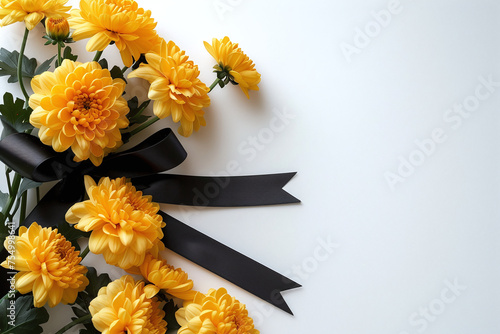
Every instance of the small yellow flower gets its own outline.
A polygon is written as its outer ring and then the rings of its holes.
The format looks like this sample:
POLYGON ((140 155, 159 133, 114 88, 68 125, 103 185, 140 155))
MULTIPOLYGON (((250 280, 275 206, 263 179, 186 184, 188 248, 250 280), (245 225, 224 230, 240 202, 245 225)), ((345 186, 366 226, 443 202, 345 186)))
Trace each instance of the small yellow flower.
POLYGON ((50 17, 45 21, 46 29, 46 34, 52 39, 56 41, 64 41, 69 36, 70 30, 69 24, 67 20, 63 17, 50 17))
POLYGON ((54 16, 68 18, 69 16, 68 12, 71 7, 69 6, 64 6, 69 0, 0 0, 0 26, 5 26, 17 22, 24 21, 28 30, 32 30, 44 17, 52 17, 54 16))
POLYGON ((174 122, 180 121, 181 125, 178 130, 180 134, 187 137, 191 135, 193 131, 198 131, 200 127, 206 125, 203 108, 210 106, 210 99, 208 96, 209 88, 202 82, 198 79, 199 73, 198 66, 191 61, 188 61, 188 56, 172 41, 166 42, 162 39, 160 44, 154 51, 146 54, 147 64, 141 64, 139 68, 129 74, 128 78, 138 77, 149 81, 150 85, 148 97, 152 100, 154 100, 153 111, 156 116, 160 118, 164 118, 171 115, 174 122))
POLYGON ((141 192, 136 190, 134 186, 124 178, 112 179, 102 178, 97 185, 91 177, 85 175, 85 185, 89 200, 74 204, 66 214, 66 220, 76 228, 86 232, 92 231, 89 240, 89 250, 96 254, 102 254, 107 263, 126 269, 142 264, 147 251, 154 249, 163 237, 162 229, 165 225, 161 216, 157 214, 159 210, 159 204, 151 202, 151 196, 143 196, 141 192))
POLYGON ((92 321, 95 328, 104 334, 124 333, 133 334, 165 334, 167 323, 163 319, 166 313, 161 309, 159 300, 154 296, 158 291, 153 285, 146 285, 143 281, 135 282, 131 276, 125 275, 119 279, 109 283, 107 287, 102 287, 99 291, 98 296, 90 302, 89 310, 92 316, 92 321))
POLYGON ((249 317, 245 305, 241 303, 233 297, 231 297, 223 287, 216 290, 211 288, 206 296, 199 292, 195 295, 193 302, 184 302, 184 306, 176 312, 175 316, 177 321, 182 327, 178 330, 178 334, 206 334, 210 333, 217 334, 259 334, 258 330, 254 328, 253 320, 249 317))
MULTIPOLYGON (((34 307, 41 307, 48 303, 51 308, 60 303, 66 304, 75 302, 78 292, 83 291, 89 283, 86 277, 87 267, 80 265, 81 259, 78 252, 66 238, 59 233, 57 229, 43 228, 35 222, 28 228, 22 225, 19 229, 19 236, 15 237, 15 251, 12 255, 13 259, 9 258, 0 265, 9 269, 12 262, 18 272, 14 277, 16 289, 23 294, 33 292, 34 302, 34 307)), ((6 250, 9 242, 6 238, 4 243, 6 250)))
POLYGON ((120 79, 113 79, 109 71, 103 68, 96 62, 82 63, 66 60, 53 72, 46 72, 33 78, 31 84, 34 94, 30 97, 29 105, 34 110, 30 117, 30 122, 34 127, 39 128, 39 137, 44 144, 52 146, 55 151, 61 152, 71 148, 75 155, 74 160, 79 161, 90 159, 94 165, 100 165, 104 156, 122 145, 120 129, 127 127, 129 122, 126 116, 129 110, 126 100, 122 96, 126 83, 120 79))
POLYGON ((187 274, 179 268, 175 268, 167 263, 164 259, 158 259, 149 254, 148 254, 139 268, 140 273, 146 280, 175 297, 185 300, 192 300, 197 292, 192 290, 193 286, 193 281, 189 279, 187 274))
POLYGON ((84 39, 91 38, 86 47, 87 51, 102 51, 113 41, 120 52, 124 66, 131 67, 134 61, 139 59, 140 55, 149 51, 152 46, 159 40, 155 30, 156 24, 151 16, 151 11, 139 8, 137 3, 132 0, 80 0, 80 9, 72 9, 71 14, 70 24, 74 31, 72 37, 75 41, 84 39))
POLYGON ((253 61, 240 49, 236 43, 232 43, 227 36, 221 40, 213 38, 212 45, 204 41, 204 44, 207 50, 217 62, 218 64, 214 66, 215 72, 217 72, 219 79, 223 80, 227 78, 228 81, 238 84, 247 97, 249 98, 248 90, 259 90, 258 84, 261 82, 261 76, 256 70, 253 61))

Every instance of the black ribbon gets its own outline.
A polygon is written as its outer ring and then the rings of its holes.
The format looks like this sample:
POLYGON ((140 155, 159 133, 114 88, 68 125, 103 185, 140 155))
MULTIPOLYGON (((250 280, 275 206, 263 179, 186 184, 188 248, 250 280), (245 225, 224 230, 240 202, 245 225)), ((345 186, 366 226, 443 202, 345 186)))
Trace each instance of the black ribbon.
MULTIPOLYGON (((72 153, 56 153, 48 146, 42 144, 38 138, 24 133, 13 134, 0 141, 0 160, 24 177, 38 182, 59 181, 40 201, 22 224, 29 224, 34 221, 43 226, 53 226, 64 219, 64 215, 73 204, 82 200, 85 196, 83 175, 90 175, 95 178, 106 176, 113 178, 120 177, 130 178, 135 187, 145 194, 153 196, 155 202, 173 204, 220 207, 249 206, 295 203, 300 201, 282 189, 296 173, 227 177, 207 177, 161 174, 157 174, 178 166, 188 155, 178 140, 170 129, 162 129, 131 149, 107 156, 99 167, 92 165, 90 161, 74 162, 72 153)), ((166 247, 237 285, 290 314, 293 314, 279 292, 301 286, 295 282, 224 245, 168 215, 160 211, 166 225, 164 229, 164 242, 166 247)))

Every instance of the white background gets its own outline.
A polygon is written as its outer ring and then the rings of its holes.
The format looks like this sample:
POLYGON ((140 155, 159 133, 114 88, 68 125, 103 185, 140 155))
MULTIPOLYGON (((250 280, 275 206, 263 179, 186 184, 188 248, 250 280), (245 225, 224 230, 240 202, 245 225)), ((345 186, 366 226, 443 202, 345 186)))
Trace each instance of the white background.
MULTIPOLYGON (((186 270, 200 292, 222 285, 247 306, 261 333, 411 334, 416 333, 491 334, 500 332, 499 209, 499 120, 500 87, 482 87, 480 77, 499 82, 500 36, 499 3, 492 0, 403 0, 396 2, 374 0, 328 1, 172 0, 140 2, 140 6, 152 10, 159 34, 176 42, 199 65, 203 82, 213 82, 212 61, 202 42, 227 35, 253 59, 262 77, 259 92, 250 92, 250 100, 234 85, 211 93, 212 104, 206 111, 208 125, 189 138, 179 138, 190 156, 175 172, 195 175, 228 174, 227 163, 237 161, 239 175, 295 171, 299 172, 285 188, 302 200, 301 204, 253 208, 203 209, 162 206, 165 211, 201 231, 301 283, 304 287, 283 293, 295 316, 290 316, 175 254, 168 253, 169 262, 186 270), (285 124, 270 132, 270 125, 278 113, 289 115, 285 124), (464 102, 472 112, 459 117, 452 109, 464 102), (259 137, 259 150, 249 154, 250 137, 259 137), (329 241, 336 245, 329 254, 319 247, 329 241), (439 133, 440 143, 428 144, 433 133, 439 133), (415 142, 427 143, 427 155, 415 142), (388 174, 393 176, 393 186, 387 180, 388 174), (474 97, 477 89, 483 100, 474 97), (409 159, 418 166, 408 166, 409 159)), ((55 47, 42 47, 42 27, 38 26, 31 35, 27 51, 29 57, 54 55, 55 47)), ((20 23, 2 29, 0 44, 7 49, 18 49, 24 26, 20 23)), ((69 307, 57 306, 45 332, 51 334, 68 322, 69 307)), ((117 279, 123 272, 104 264, 99 257, 90 254, 84 261, 117 279)), ((144 81, 132 80, 128 92, 145 98, 148 86, 144 81)), ((71 46, 80 51, 82 61, 89 61, 94 55, 84 53, 85 40, 71 46)), ((112 46, 103 55, 120 66, 121 62, 112 46)), ((1 89, 19 94, 19 90, 0 77, 1 89)), ((171 126, 170 120, 162 120, 153 129, 171 126)))

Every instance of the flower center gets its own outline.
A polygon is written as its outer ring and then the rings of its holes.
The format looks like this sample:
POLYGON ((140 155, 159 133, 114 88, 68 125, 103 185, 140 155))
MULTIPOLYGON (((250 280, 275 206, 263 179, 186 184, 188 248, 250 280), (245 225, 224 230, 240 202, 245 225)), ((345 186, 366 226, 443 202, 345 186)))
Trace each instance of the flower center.
POLYGON ((55 247, 55 252, 59 258, 60 260, 64 259, 70 255, 71 251, 71 244, 66 241, 68 240, 60 239, 59 239, 55 247))
POLYGON ((79 90, 76 96, 73 101, 74 102, 71 121, 75 125, 79 125, 93 129, 98 124, 105 118, 103 111, 102 100, 97 98, 94 93, 87 94, 79 90))
POLYGON ((236 316, 234 320, 234 324, 236 325, 236 329, 239 330, 242 326, 240 317, 238 317, 236 316))
POLYGON ((127 196, 127 203, 131 205, 134 209, 135 210, 141 210, 141 198, 133 195, 132 194, 129 194, 128 198, 127 196))
POLYGON ((62 259, 67 255, 63 252, 66 251, 60 247, 57 247, 55 251, 55 252, 60 259, 62 259))
POLYGON ((65 19, 61 17, 57 18, 51 18, 50 21, 54 27, 55 26, 56 26, 60 24, 65 21, 65 19))

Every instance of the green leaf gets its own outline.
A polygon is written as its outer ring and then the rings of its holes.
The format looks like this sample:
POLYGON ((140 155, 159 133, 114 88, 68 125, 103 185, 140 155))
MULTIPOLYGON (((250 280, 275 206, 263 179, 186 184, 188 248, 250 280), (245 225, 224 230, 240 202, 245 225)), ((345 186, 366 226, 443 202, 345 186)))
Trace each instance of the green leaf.
POLYGON ((108 69, 108 63, 106 59, 102 58, 103 59, 100 59, 98 63, 101 65, 101 68, 106 69, 108 69))
POLYGON ((10 123, 14 124, 16 120, 20 118, 24 121, 26 121, 29 119, 29 115, 24 108, 24 101, 18 98, 14 101, 13 94, 6 92, 3 97, 3 103, 0 107, 0 112, 10 123))
POLYGON ((4 128, 1 135, 0 139, 4 138, 8 135, 15 133, 20 133, 33 128, 33 126, 29 123, 18 120, 13 124, 9 122, 7 122, 0 114, 0 120, 4 128))
POLYGON ((1 139, 2 139, 11 134, 18 133, 18 131, 16 131, 14 127, 7 122, 4 121, 0 115, 0 120, 2 124, 3 128, 0 138, 1 139))
POLYGON ((127 116, 129 120, 129 127, 134 125, 136 124, 140 124, 146 121, 150 118, 150 116, 142 115, 143 112, 147 107, 150 104, 151 100, 147 100, 143 102, 139 107, 138 102, 138 98, 134 97, 127 101, 130 110, 127 116))
POLYGON ((9 194, 4 192, 0 191, 0 210, 4 208, 7 203, 9 198, 9 194))
MULTIPOLYGON (((3 48, 0 48, 0 76, 9 76, 8 81, 9 83, 13 83, 18 82, 17 71, 18 60, 19 56, 19 52, 15 51, 11 52, 3 48)), ((22 71, 23 78, 33 78, 37 64, 36 58, 29 58, 23 55, 23 62, 21 71, 22 71)))
MULTIPOLYGON (((84 291, 80 292, 76 300, 76 305, 72 307, 74 314, 79 318, 89 314, 89 307, 90 303, 93 299, 97 297, 99 289, 104 286, 106 286, 112 281, 107 274, 97 275, 96 269, 92 267, 88 267, 88 271, 86 275, 89 281, 89 284, 84 291)), ((91 321, 86 323, 83 323, 86 329, 81 329, 79 333, 82 334, 100 334, 100 332, 96 330, 91 321)))
POLYGON ((107 286, 111 281, 111 280, 108 274, 103 274, 97 275, 96 269, 92 267, 88 267, 87 277, 89 280, 90 284, 86 287, 85 292, 87 292, 89 296, 93 299, 97 296, 99 291, 101 287, 107 286))
POLYGON ((16 197, 19 198, 21 197, 23 193, 29 189, 35 188, 40 186, 44 183, 40 183, 27 178, 23 178, 21 183, 17 194, 16 197))
POLYGON ((51 64, 56 57, 58 56, 56 55, 51 58, 47 60, 40 65, 38 67, 35 72, 35 75, 39 75, 46 71, 50 68, 51 64))
POLYGON ((99 291, 101 287, 106 286, 111 282, 108 274, 97 275, 95 268, 91 267, 87 267, 88 271, 86 275, 89 281, 89 285, 87 286, 85 290, 80 292, 76 300, 76 304, 82 308, 82 309, 88 313, 88 308, 92 300, 97 297, 99 291))
POLYGON ((9 125, 4 129, 4 133, 2 133, 2 139, 8 134, 18 132, 23 132, 29 129, 32 129, 33 127, 29 122, 29 118, 32 111, 29 107, 25 109, 24 106, 24 101, 18 98, 14 101, 12 94, 7 92, 3 97, 3 104, 0 105, 0 119, 5 127, 5 124, 9 125))
POLYGON ((74 314, 79 318, 80 318, 88 314, 88 312, 86 312, 80 308, 75 306, 73 306, 72 309, 74 314))
POLYGON ((91 323, 89 324, 84 324, 86 328, 87 329, 80 329, 79 334, 101 334, 101 332, 99 332, 91 323), (90 327, 91 325, 91 329, 89 327, 90 327))
POLYGON ((84 237, 88 238, 89 237, 91 232, 87 232, 81 231, 75 228, 71 225, 66 222, 66 221, 62 221, 58 224, 57 229, 58 227, 58 232, 62 234, 66 239, 72 243, 76 250, 80 250, 80 247, 77 241, 80 238, 84 237))
MULTIPOLYGON (((78 55, 74 55, 72 52, 72 51, 71 47, 67 46, 66 46, 62 54, 62 59, 68 59, 74 61, 76 61, 78 57, 78 55)), ((56 60, 56 68, 59 64, 58 63, 58 60, 56 60)))
POLYGON ((145 54, 141 54, 141 55, 138 60, 136 60, 132 67, 133 70, 137 69, 138 67, 139 69, 140 64, 145 63, 143 64, 147 64, 147 60, 145 56, 145 54))
POLYGON ((175 305, 175 304, 173 300, 168 300, 168 302, 164 305, 163 310, 165 312, 165 316, 164 319, 167 323, 167 330, 176 330, 180 328, 181 327, 177 322, 176 318, 175 317, 175 312, 180 308, 175 305))
POLYGON ((137 116, 134 120, 134 124, 141 124, 148 120, 151 117, 149 116, 144 115, 141 115, 137 116))
POLYGON ((118 78, 124 80, 126 84, 127 82, 127 81, 124 76, 122 70, 118 66, 114 66, 110 71, 110 73, 113 79, 114 79, 118 78))
POLYGON ((41 37, 47 40, 44 45, 51 45, 49 44, 56 45, 57 43, 57 41, 52 39, 53 38, 48 37, 50 36, 44 35, 46 36, 41 37))
POLYGON ((72 51, 71 47, 67 46, 64 50, 63 55, 62 54, 63 59, 68 59, 74 61, 76 61, 78 57, 78 55, 73 54, 72 51))
POLYGON ((222 80, 226 77, 226 73, 224 72, 213 71, 217 73, 217 78, 221 79, 222 80))
POLYGON ((62 46, 60 47, 65 47, 65 43, 74 43, 74 40, 70 37, 67 38, 62 41, 60 41, 56 39, 54 39, 47 35, 43 35, 45 36, 41 37, 47 40, 44 45, 48 45, 50 44, 55 45, 59 44, 62 46))
POLYGON ((27 295, 16 298, 15 303, 11 303, 12 299, 4 298, 0 303, 0 332, 3 334, 38 334, 44 332, 40 324, 46 323, 49 319, 48 311, 44 308, 35 308, 33 305, 33 299, 32 295, 27 295), (14 310, 15 318, 10 316, 11 312, 8 308, 13 308, 14 310))
POLYGON ((128 106, 130 109, 129 116, 134 116, 134 112, 137 112, 138 110, 138 98, 135 96, 133 97, 127 101, 128 105, 128 106))
POLYGON ((3 334, 3 330, 7 329, 9 326, 8 322, 12 320, 8 317, 9 310, 8 309, 10 305, 10 297, 14 297, 11 294, 9 297, 9 292, 0 300, 0 330, 3 334))

